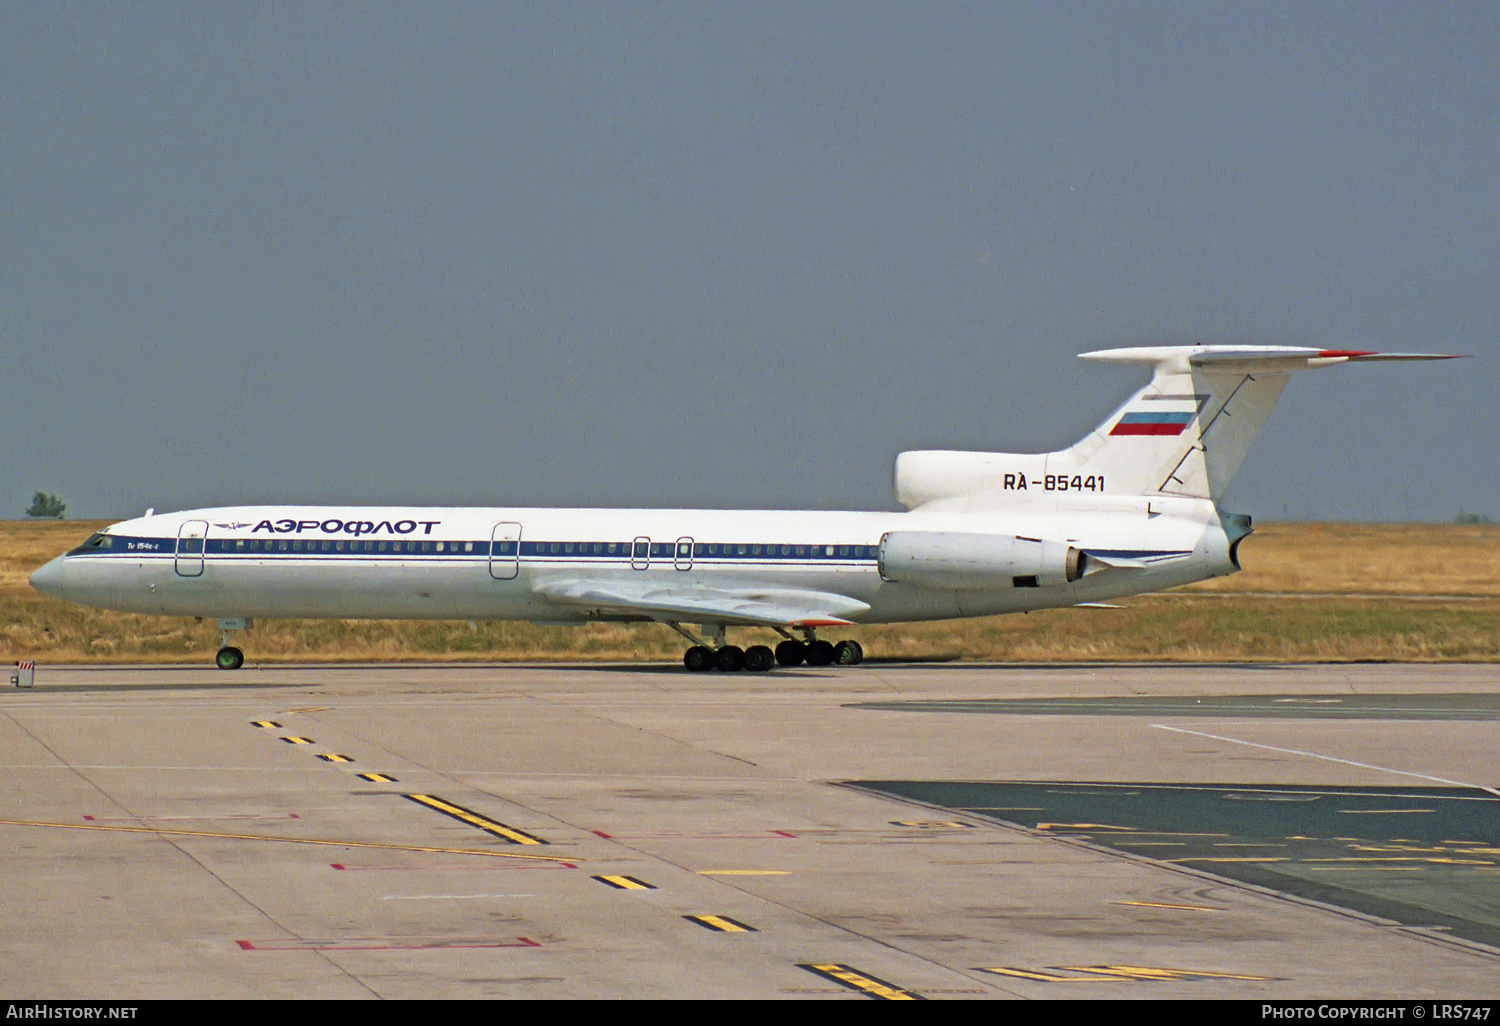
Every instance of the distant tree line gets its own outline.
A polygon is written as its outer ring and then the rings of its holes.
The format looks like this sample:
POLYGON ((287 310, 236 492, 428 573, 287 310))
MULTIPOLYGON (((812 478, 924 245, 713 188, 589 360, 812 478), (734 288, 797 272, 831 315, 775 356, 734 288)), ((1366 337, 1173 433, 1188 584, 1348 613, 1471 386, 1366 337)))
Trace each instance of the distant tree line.
POLYGON ((54 495, 38 492, 34 496, 32 503, 26 514, 28 517, 62 519, 67 505, 54 495))

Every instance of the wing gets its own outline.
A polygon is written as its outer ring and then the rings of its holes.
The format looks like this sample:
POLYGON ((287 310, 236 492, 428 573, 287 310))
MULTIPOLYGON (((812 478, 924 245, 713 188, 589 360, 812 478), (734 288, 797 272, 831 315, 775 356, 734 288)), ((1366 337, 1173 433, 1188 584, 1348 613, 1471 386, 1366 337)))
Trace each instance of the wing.
POLYGON ((797 589, 751 588, 740 590, 613 581, 558 580, 541 583, 533 588, 535 594, 559 605, 617 615, 631 615, 650 620, 749 626, 828 626, 852 623, 851 618, 869 610, 869 604, 842 595, 797 589))

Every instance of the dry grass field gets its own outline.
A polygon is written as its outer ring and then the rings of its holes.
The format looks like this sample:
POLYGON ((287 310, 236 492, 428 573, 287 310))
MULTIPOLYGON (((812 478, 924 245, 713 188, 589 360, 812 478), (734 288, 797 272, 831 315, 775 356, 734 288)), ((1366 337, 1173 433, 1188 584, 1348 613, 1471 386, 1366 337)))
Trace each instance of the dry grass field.
MULTIPOLYGON (((1146 660, 1337 661, 1500 661, 1500 525, 1274 524, 1259 528, 1241 547, 1242 574, 1177 591, 1122 600, 1118 609, 1053 610, 1028 615, 867 628, 832 634, 859 638, 870 658, 1026 661, 1146 660)), ((552 628, 512 623, 325 621, 260 621, 242 642, 249 661, 553 660, 677 661, 684 643, 665 627, 598 624, 577 628, 552 628)), ((48 599, 29 589, 30 571, 84 539, 100 522, 0 522, 0 663, 27 657, 42 662, 210 662, 219 638, 213 622, 107 613, 48 599)), ((737 644, 774 641, 770 631, 741 630, 732 635, 737 644)))

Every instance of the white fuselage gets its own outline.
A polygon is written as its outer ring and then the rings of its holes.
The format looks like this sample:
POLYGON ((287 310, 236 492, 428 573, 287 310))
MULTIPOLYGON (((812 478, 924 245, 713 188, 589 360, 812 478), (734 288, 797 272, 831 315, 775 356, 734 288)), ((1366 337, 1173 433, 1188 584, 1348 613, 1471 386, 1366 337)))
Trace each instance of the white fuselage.
POLYGON ((1234 571, 1230 545, 1213 504, 1205 500, 1098 496, 987 511, 842 512, 380 507, 233 507, 156 515, 120 523, 36 572, 32 584, 45 593, 95 607, 139 613, 201 617, 521 620, 558 623, 600 619, 742 624, 733 614, 659 614, 626 606, 557 601, 546 593, 567 586, 684 596, 739 594, 847 599, 828 605, 842 621, 880 623, 962 617, 1071 605, 1171 587, 1234 571), (882 539, 890 532, 943 532, 1046 540, 1130 563, 1068 581, 1019 577, 955 578, 959 586, 886 579, 881 561, 882 539))
MULTIPOLYGON (((210 509, 147 517, 114 525, 35 572, 31 584, 48 595, 115 611, 217 618, 226 636, 253 618, 479 619, 566 623, 596 620, 664 622, 695 642, 683 658, 688 669, 770 669, 773 655, 765 644, 743 651, 725 642, 725 627, 758 626, 783 634, 776 662, 858 663, 863 650, 850 639, 835 647, 813 636, 818 627, 967 617, 1093 603, 1234 573, 1237 544, 1250 530, 1249 517, 1219 511, 1217 504, 1292 373, 1354 362, 1448 359, 1444 356, 1282 346, 1198 345, 1124 348, 1084 354, 1087 359, 1152 366, 1152 378, 1091 432, 1066 450, 1033 454, 936 450, 902 453, 895 466, 895 494, 908 512, 858 512, 262 506, 210 509), (713 653, 681 624, 710 627, 713 653)), ((226 670, 241 666, 244 654, 226 643, 216 660, 226 670)))

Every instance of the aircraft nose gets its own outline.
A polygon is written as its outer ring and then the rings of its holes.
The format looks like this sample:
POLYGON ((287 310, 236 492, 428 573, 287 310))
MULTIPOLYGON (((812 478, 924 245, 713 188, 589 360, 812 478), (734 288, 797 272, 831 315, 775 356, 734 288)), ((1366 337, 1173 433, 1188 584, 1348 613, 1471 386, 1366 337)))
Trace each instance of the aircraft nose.
POLYGON ((30 584, 36 590, 44 594, 54 597, 62 597, 62 593, 66 571, 63 565, 64 557, 56 557, 33 573, 30 578, 30 584))

